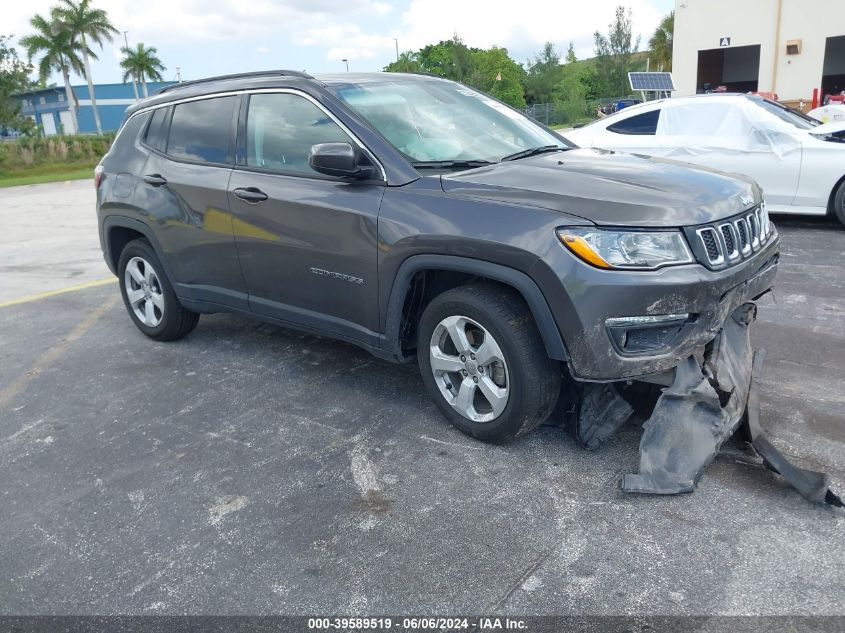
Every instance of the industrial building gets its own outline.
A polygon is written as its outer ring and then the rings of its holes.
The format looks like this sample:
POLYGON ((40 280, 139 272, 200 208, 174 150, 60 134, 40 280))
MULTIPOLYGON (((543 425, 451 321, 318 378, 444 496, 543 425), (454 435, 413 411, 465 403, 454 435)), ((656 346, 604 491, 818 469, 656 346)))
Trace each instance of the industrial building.
MULTIPOLYGON (((55 86, 16 95, 21 102, 21 113, 34 119, 46 135, 52 135, 60 133, 71 133, 72 126, 68 99, 63 86, 55 86)), ((136 102, 132 84, 114 83, 116 84, 95 84, 94 90, 103 131, 112 131, 118 128, 128 107, 136 102)), ((78 105, 77 117, 80 133, 96 133, 96 127, 87 84, 72 86, 78 105)), ((175 82, 155 82, 146 84, 150 94, 162 87, 170 85, 175 82)), ((140 85, 138 93, 142 94, 140 85)))
POLYGON ((810 103, 815 88, 820 95, 837 94, 845 89, 845 1, 841 0, 692 0, 676 0, 673 60, 673 74, 678 95, 683 96, 722 88, 732 92, 769 92, 777 94, 781 101, 810 103))

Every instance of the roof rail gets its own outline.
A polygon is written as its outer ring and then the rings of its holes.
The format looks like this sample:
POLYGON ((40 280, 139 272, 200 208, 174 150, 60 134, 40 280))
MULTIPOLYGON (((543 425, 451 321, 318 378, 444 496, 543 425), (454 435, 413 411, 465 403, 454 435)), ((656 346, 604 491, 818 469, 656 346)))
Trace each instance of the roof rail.
POLYGON ((304 72, 289 70, 267 70, 216 76, 181 82, 158 89, 154 94, 162 94, 183 87, 224 80, 256 77, 277 76, 285 76, 298 77, 308 79, 313 79, 312 76, 304 72))

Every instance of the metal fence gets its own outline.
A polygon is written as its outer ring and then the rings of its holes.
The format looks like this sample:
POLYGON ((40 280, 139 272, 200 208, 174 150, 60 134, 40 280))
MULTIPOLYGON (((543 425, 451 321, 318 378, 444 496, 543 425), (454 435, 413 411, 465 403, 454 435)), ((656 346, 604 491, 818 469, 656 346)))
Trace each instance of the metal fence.
POLYGON ((619 97, 574 101, 563 101, 552 103, 538 103, 527 106, 524 110, 525 114, 548 126, 563 125, 573 125, 577 123, 582 123, 597 118, 599 108, 609 106, 621 100, 631 98, 631 95, 626 97, 619 97))

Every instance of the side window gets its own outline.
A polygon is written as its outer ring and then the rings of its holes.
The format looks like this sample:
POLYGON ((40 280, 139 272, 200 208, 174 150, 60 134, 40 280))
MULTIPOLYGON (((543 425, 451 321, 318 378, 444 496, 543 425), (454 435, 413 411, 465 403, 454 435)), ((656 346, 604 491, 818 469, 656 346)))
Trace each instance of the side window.
POLYGON ((611 125, 606 128, 608 131, 620 134, 633 135, 655 135, 660 115, 660 109, 627 118, 611 125))
POLYGON ((163 128, 168 110, 168 107, 162 107, 155 110, 152 116, 144 138, 144 144, 153 149, 160 149, 162 145, 163 128))
POLYGON ((228 163, 233 130, 233 118, 237 101, 235 96, 206 99, 179 104, 174 107, 167 143, 166 153, 174 157, 210 163, 228 163))
POLYGON ((305 174, 316 174, 309 166, 308 158, 311 147, 317 143, 340 142, 353 143, 352 139, 322 110, 305 98, 294 94, 278 93, 274 94, 255 94, 250 96, 246 127, 246 165, 278 171, 305 174))

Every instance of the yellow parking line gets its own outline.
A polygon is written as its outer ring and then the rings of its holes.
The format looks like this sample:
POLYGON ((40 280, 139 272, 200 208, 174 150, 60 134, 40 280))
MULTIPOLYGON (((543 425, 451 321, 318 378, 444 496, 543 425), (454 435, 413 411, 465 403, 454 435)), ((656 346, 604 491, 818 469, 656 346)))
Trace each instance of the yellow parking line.
POLYGON ((5 302, 0 303, 0 308, 10 307, 11 306, 35 301, 67 293, 74 292, 90 288, 116 283, 116 278, 110 278, 86 283, 61 289, 26 296, 5 302))
POLYGON ((58 343, 42 353, 30 369, 24 373, 13 383, 4 389, 0 390, 0 410, 6 406, 24 390, 37 377, 63 356, 70 346, 79 339, 90 329, 110 310, 118 303, 118 296, 112 296, 80 323, 58 343))

